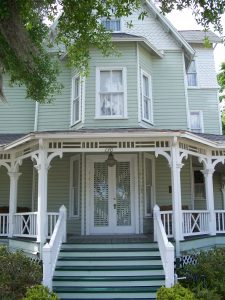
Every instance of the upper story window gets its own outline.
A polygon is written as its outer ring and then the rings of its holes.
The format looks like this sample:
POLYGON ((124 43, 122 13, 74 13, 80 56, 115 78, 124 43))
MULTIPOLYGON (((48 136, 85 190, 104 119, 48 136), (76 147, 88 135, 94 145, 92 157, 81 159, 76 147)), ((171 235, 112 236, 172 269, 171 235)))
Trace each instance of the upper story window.
POLYGON ((96 117, 117 118, 123 118, 127 116, 126 107, 126 68, 100 69, 98 67, 96 74, 96 117))
POLYGON ((190 128, 191 126, 190 130, 197 133, 202 133, 204 131, 203 128, 203 116, 201 111, 190 111, 190 128))
POLYGON ((144 121, 151 122, 153 121, 152 100, 151 80, 151 76, 148 74, 142 71, 142 111, 142 117, 144 121))
POLYGON ((71 125, 75 125, 77 123, 81 120, 81 80, 80 76, 77 75, 72 78, 72 94, 71 113, 71 125))
POLYGON ((188 86, 197 86, 197 76, 196 65, 196 61, 194 60, 193 59, 187 71, 187 78, 188 86))
POLYGON ((102 18, 101 23, 105 28, 108 31, 118 32, 121 31, 121 19, 115 18, 108 19, 106 18, 102 18))

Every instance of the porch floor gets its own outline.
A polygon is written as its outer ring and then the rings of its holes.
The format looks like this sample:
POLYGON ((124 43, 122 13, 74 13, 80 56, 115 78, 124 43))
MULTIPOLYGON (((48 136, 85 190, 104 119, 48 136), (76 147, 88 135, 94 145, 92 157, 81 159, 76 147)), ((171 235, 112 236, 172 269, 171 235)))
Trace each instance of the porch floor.
POLYGON ((67 243, 79 243, 87 244, 98 243, 100 244, 105 243, 109 244, 118 243, 143 243, 152 242, 154 241, 153 236, 152 234, 133 234, 129 235, 125 234, 127 235, 100 235, 80 236, 68 235, 67 238, 67 243))

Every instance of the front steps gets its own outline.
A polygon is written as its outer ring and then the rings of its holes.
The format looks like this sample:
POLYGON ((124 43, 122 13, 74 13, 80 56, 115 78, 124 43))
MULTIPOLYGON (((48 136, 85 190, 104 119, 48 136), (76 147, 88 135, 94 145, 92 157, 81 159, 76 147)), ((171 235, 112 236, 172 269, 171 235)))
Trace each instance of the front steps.
POLYGON ((145 300, 156 299, 156 292, 159 287, 165 284, 165 278, 157 243, 129 243, 99 244, 64 244, 61 250, 53 278, 53 291, 56 292, 60 299, 64 300, 69 299, 128 299, 145 300))

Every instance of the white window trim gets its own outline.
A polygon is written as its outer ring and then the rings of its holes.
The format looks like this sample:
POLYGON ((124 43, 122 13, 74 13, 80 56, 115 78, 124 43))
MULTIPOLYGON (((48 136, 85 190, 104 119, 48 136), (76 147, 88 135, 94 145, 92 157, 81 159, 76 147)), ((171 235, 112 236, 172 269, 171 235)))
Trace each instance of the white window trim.
POLYGON ((71 118, 70 125, 71 127, 75 125, 80 122, 81 122, 81 115, 82 99, 82 81, 83 79, 77 74, 72 77, 72 82, 71 89, 72 87, 71 94, 71 118), (75 86, 75 82, 78 77, 80 81, 79 88, 79 118, 74 123, 74 113, 73 106, 74 98, 75 86))
POLYGON ((195 131, 192 131, 191 124, 191 115, 192 111, 194 113, 199 113, 200 119, 201 129, 202 129, 201 133, 204 133, 204 125, 203 116, 203 112, 200 110, 189 110, 189 117, 190 131, 191 131, 193 132, 195 131))
POLYGON ((127 111, 127 71, 126 67, 97 67, 96 70, 96 102, 95 119, 126 119, 128 118, 127 111), (102 116, 100 113, 100 99, 99 95, 100 87, 100 72, 103 71, 112 71, 114 70, 122 70, 123 85, 124 85, 123 89, 124 97, 124 112, 123 116, 102 116))
POLYGON ((80 179, 81 174, 80 173, 81 169, 80 162, 80 155, 75 155, 70 158, 70 177, 69 194, 70 198, 69 205, 70 208, 69 215, 70 218, 79 218, 80 216, 80 203, 81 199, 80 194, 80 187, 81 189, 80 182, 81 184, 80 179), (78 202, 78 215, 75 215, 73 214, 74 210, 74 202, 72 190, 73 186, 73 162, 77 160, 78 162, 78 174, 79 172, 78 181, 78 193, 79 197, 78 202))
POLYGON ((148 218, 153 216, 153 208, 155 204, 155 160, 154 156, 147 153, 144 154, 143 172, 144 176, 144 182, 143 180, 144 186, 144 217, 146 217, 148 218), (152 213, 147 213, 146 196, 146 165, 145 163, 146 159, 150 159, 152 163, 152 188, 151 192, 152 202, 152 213))
POLYGON ((151 75, 143 70, 141 68, 141 95, 142 115, 142 120, 148 123, 153 125, 153 107, 152 90, 152 84, 151 75), (144 103, 143 86, 143 76, 147 77, 149 82, 149 89, 150 107, 150 119, 146 119, 144 116, 144 103))
POLYGON ((196 55, 192 60, 196 61, 195 62, 196 74, 196 80, 197 84, 195 86, 189 85, 188 84, 188 77, 187 79, 188 75, 188 71, 187 69, 186 76, 187 84, 187 88, 192 89, 199 89, 199 75, 198 60, 196 55))

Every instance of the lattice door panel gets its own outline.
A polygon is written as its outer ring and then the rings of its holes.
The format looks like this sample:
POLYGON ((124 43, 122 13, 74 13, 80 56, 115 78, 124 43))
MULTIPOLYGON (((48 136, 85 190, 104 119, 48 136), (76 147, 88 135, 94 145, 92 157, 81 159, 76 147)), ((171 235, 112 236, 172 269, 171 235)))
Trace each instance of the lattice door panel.
POLYGON ((109 202, 108 204, 109 198, 109 194, 108 173, 108 168, 105 162, 95 162, 94 165, 94 226, 98 227, 101 226, 108 226, 109 224, 109 202))
POLYGON ((131 205, 130 184, 130 162, 117 162, 116 167, 116 197, 117 219, 117 226, 130 226, 131 224, 131 205))

